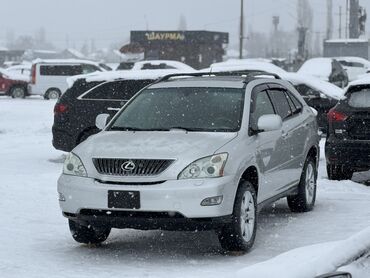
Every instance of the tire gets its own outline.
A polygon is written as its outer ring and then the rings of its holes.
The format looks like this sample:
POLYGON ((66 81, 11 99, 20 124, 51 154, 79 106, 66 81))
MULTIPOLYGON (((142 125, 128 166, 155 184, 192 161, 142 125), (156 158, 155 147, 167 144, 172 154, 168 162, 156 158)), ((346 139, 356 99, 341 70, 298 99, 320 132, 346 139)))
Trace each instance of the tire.
POLYGON ((60 90, 56 88, 51 88, 53 89, 48 89, 45 94, 44 97, 44 99, 48 100, 51 99, 58 99, 61 95, 61 94, 60 90))
POLYGON ((240 184, 236 195, 231 223, 226 225, 218 231, 219 242, 224 250, 229 251, 248 252, 252 247, 254 243, 256 235, 257 219, 257 193, 252 184, 247 181, 245 181, 240 184))
POLYGON ((25 98, 27 93, 25 88, 22 86, 15 86, 11 89, 10 94, 12 98, 25 98))
POLYGON ((69 226, 71 234, 75 241, 79 243, 90 244, 98 244, 104 242, 108 237, 110 233, 111 229, 112 228, 98 229, 94 229, 94 227, 88 226, 83 226, 79 224, 72 220, 68 220, 69 222, 69 226))
POLYGON ((348 180, 352 178, 354 171, 349 168, 342 165, 328 164, 327 165, 327 172, 329 180, 348 180))
POLYGON ((317 178, 318 174, 315 160, 311 157, 308 157, 304 165, 298 187, 298 194, 287 197, 288 205, 292 212, 300 212, 298 213, 307 212, 313 210, 315 203, 316 198, 317 182, 317 178))

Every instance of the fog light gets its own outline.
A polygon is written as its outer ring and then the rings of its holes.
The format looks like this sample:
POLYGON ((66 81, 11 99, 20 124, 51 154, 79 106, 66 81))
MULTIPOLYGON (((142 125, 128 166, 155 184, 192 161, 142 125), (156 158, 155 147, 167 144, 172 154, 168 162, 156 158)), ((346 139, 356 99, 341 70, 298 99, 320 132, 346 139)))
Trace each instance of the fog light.
POLYGON ((58 192, 58 200, 61 201, 66 201, 66 200, 65 196, 61 193, 58 192))
POLYGON ((213 197, 210 197, 205 199, 201 202, 201 206, 212 206, 221 204, 222 200, 223 200, 223 196, 217 196, 213 197))

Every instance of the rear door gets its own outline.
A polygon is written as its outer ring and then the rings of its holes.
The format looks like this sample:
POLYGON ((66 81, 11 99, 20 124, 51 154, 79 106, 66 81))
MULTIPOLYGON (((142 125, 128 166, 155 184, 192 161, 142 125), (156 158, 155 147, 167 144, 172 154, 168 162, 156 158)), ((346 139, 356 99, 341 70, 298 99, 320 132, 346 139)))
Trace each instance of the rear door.
POLYGON ((276 193, 283 192, 289 189, 298 183, 301 172, 301 168, 300 164, 302 160, 302 156, 301 151, 297 144, 305 144, 304 134, 301 127, 302 123, 302 119, 299 114, 295 114, 291 104, 292 100, 288 96, 285 88, 277 84, 270 84, 269 95, 278 115, 280 115, 283 121, 283 125, 280 137, 280 144, 281 148, 278 152, 279 156, 279 167, 277 172, 280 186, 275 187, 276 193))

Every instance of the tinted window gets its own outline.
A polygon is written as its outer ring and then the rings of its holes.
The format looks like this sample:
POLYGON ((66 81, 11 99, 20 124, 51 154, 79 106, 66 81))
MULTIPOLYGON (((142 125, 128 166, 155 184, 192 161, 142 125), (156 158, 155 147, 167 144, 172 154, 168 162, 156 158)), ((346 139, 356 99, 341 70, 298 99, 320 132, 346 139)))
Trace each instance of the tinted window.
POLYGON ((286 94, 281 90, 277 90, 271 89, 273 90, 269 90, 269 94, 272 100, 274 106, 276 110, 278 115, 280 115, 283 120, 288 117, 292 114, 291 108, 288 102, 288 100, 286 94))
MULTIPOLYGON (((288 96, 294 105, 295 106, 291 106, 295 108, 295 110, 299 110, 303 108, 303 106, 301 102, 291 93, 288 91, 286 92, 288 96)), ((293 109, 293 113, 295 112, 293 109)))
POLYGON ((94 65, 84 64, 82 66, 82 73, 84 74, 93 73, 91 72, 102 71, 99 68, 94 65))
POLYGON ((299 84, 294 86, 299 93, 304 97, 320 97, 320 93, 316 90, 304 84, 299 84))
POLYGON ((359 90, 361 91, 352 92, 349 96, 348 104, 353 107, 358 108, 370 108, 370 88, 366 88, 366 89, 359 90))
POLYGON ((129 100, 133 95, 146 86, 153 82, 153 80, 130 80, 126 81, 117 81, 105 83, 94 88, 90 92, 83 96, 83 99, 97 99, 102 100, 106 99, 113 100, 129 100))
POLYGON ((256 125, 258 120, 262 115, 275 114, 275 112, 269 97, 266 91, 261 91, 263 92, 259 92, 256 96, 255 103, 255 107, 254 111, 251 115, 252 125, 256 125))
POLYGON ((82 73, 82 69, 81 65, 41 65, 40 68, 40 75, 49 76, 69 76, 78 75, 82 73))
POLYGON ((161 63, 156 65, 156 64, 147 63, 143 65, 141 69, 143 70, 154 69, 175 69, 175 67, 168 65, 164 63, 161 63))
POLYGON ((244 95, 244 89, 226 88, 191 88, 183 87, 181 88, 169 88, 149 89, 145 90, 132 101, 120 114, 111 127, 112 130, 125 130, 129 129, 152 130, 169 130, 173 128, 183 128, 192 131, 219 132, 234 132, 240 129, 242 115, 244 95))

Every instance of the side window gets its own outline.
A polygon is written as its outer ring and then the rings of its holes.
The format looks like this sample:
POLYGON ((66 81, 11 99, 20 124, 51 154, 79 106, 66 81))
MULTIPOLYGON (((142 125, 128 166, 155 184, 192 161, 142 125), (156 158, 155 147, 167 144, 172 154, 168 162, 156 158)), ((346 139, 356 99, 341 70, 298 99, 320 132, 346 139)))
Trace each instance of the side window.
POLYGON ((304 97, 311 98, 309 97, 313 98, 320 97, 320 93, 312 88, 304 84, 299 84, 294 86, 299 93, 304 97))
POLYGON ((271 114, 275 114, 275 112, 273 106, 269 97, 266 91, 261 91, 256 94, 254 105, 254 110, 251 114, 251 125, 254 129, 256 127, 258 120, 261 116, 271 114))
POLYGON ((280 115, 283 120, 292 115, 292 111, 290 105, 289 105, 287 97, 284 91, 276 89, 270 89, 269 92, 269 96, 270 96, 274 106, 276 110, 278 115, 280 115))
POLYGON ((102 71, 99 68, 93 65, 87 64, 83 64, 82 67, 82 73, 85 74, 91 73, 97 71, 102 71))
POLYGON ((128 100, 141 89, 153 82, 153 80, 129 80, 127 81, 116 81, 105 83, 96 87, 82 97, 83 99, 106 100, 128 100))
POLYGON ((69 76, 78 75, 82 73, 82 69, 80 65, 40 65, 40 75, 47 76, 69 76))
POLYGON ((294 106, 291 107, 295 107, 295 111, 292 112, 295 113, 298 109, 298 111, 302 110, 303 106, 302 103, 290 92, 288 91, 286 92, 289 99, 290 99, 294 106))

